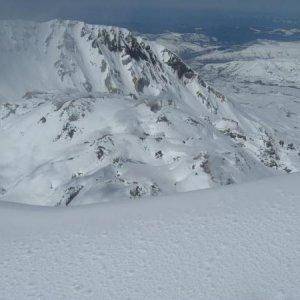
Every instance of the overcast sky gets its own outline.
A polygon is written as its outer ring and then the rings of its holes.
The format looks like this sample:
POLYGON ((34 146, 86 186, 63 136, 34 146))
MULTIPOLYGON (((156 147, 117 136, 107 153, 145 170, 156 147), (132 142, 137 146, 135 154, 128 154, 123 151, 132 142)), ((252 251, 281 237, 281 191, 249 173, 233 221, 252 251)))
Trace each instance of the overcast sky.
POLYGON ((300 16, 300 0, 152 0, 148 1, 144 0, 0 0, 0 19, 21 18, 45 20, 55 18, 79 19, 87 22, 98 23, 114 23, 119 24, 149 22, 157 20, 157 22, 166 22, 179 15, 183 21, 186 16, 187 20, 191 15, 196 16, 197 14, 202 15, 204 11, 210 10, 223 14, 252 14, 269 15, 300 16))

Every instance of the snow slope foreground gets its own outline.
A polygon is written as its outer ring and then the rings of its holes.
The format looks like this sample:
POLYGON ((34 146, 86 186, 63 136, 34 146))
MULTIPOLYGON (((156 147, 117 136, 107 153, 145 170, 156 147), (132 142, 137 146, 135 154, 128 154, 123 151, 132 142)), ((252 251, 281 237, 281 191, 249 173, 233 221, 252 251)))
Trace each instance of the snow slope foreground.
POLYGON ((211 190, 206 190, 135 202, 129 201, 71 208, 43 208, 4 203, 0 203, 0 283, 1 299, 220 299, 300 299, 300 187, 300 173, 280 177, 274 177, 261 181, 211 190))

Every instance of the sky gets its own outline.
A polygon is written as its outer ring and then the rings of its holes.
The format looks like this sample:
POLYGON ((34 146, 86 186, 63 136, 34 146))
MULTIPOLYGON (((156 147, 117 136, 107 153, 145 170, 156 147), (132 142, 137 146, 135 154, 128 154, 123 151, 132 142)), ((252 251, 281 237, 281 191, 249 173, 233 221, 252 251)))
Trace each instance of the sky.
POLYGON ((300 0, 180 0, 91 0, 0 0, 0 19, 4 19, 19 18, 24 19, 47 20, 55 18, 84 20, 83 21, 100 24, 112 24, 133 27, 137 29, 158 27, 171 27, 175 24, 196 23, 197 20, 219 20, 234 16, 254 16, 259 15, 262 19, 264 16, 273 17, 281 16, 290 17, 296 17, 300 16, 300 0))

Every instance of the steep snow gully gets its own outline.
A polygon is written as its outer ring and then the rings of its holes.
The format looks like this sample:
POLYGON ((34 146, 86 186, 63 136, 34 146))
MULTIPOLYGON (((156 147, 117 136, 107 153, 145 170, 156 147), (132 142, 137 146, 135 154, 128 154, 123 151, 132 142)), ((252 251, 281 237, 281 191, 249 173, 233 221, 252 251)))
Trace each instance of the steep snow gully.
POLYGON ((300 173, 270 178, 258 182, 155 198, 151 200, 127 201, 70 208, 40 208, 36 206, 23 206, 18 204, 0 203, 0 254, 0 299, 296 299, 300 298, 300 204, 299 186, 300 173))

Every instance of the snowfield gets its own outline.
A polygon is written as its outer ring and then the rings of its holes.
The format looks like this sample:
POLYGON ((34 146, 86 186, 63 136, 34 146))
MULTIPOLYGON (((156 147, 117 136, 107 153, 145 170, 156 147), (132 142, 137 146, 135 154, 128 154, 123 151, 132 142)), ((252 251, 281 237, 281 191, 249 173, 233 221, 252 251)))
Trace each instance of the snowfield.
POLYGON ((256 182, 216 189, 180 194, 173 196, 69 208, 45 208, 0 202, 0 254, 0 299, 296 299, 300 298, 300 191, 299 187, 300 173, 275 177, 256 182))

